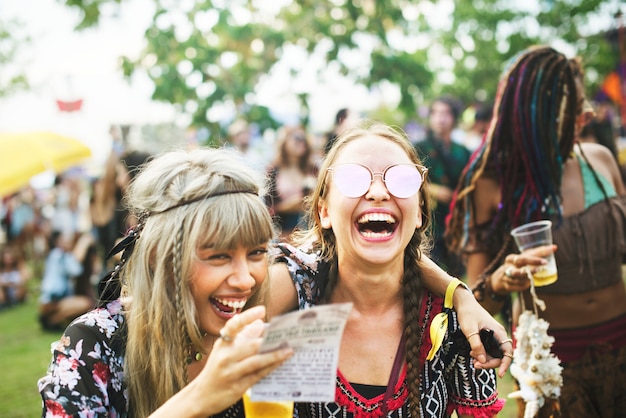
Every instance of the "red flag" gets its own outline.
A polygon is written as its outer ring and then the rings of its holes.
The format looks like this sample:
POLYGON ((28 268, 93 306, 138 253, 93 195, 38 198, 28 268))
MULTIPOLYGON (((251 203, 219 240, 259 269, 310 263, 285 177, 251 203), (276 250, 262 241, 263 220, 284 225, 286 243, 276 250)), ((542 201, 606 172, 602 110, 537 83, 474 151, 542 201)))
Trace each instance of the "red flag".
POLYGON ((68 101, 56 100, 57 106, 60 111, 65 112, 69 112, 78 111, 81 109, 83 101, 82 99, 78 99, 80 100, 68 101))

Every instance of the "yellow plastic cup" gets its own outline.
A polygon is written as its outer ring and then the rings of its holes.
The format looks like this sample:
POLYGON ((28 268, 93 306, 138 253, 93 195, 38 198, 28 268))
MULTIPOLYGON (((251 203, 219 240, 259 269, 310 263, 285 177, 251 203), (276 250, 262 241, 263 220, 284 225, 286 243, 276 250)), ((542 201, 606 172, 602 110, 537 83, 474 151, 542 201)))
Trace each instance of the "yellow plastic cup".
POLYGON ((251 401, 249 395, 249 390, 243 396, 244 409, 246 418, 293 418, 294 404, 292 401, 251 401))

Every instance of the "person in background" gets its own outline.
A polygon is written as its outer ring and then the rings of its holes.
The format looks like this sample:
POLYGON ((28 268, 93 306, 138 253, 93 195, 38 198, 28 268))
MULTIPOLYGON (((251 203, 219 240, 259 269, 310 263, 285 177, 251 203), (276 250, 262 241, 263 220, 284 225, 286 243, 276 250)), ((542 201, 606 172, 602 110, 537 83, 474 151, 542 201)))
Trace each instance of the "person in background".
POLYGON ((79 221, 81 216, 80 197, 82 191, 79 178, 69 173, 64 173, 56 176, 54 183, 53 194, 53 208, 54 208, 50 222, 51 229, 67 236, 71 236, 77 238, 80 233, 79 221))
POLYGON ((228 142, 226 146, 234 149, 241 153, 252 167, 258 170, 264 170, 269 162, 268 154, 266 145, 262 143, 260 138, 256 138, 253 134, 253 127, 245 120, 240 118, 233 121, 228 128, 228 142))
MULTIPOLYGON (((346 130, 337 139, 322 165, 309 210, 310 228, 296 235, 294 245, 280 244, 276 263, 272 268, 273 289, 272 304, 297 299, 300 309, 327 303, 353 303, 341 342, 335 402, 326 403, 297 403, 298 416, 312 418, 341 417, 447 417, 455 410, 459 416, 492 417, 502 409, 505 400, 498 399, 495 371, 481 368, 479 362, 470 360, 470 344, 478 346, 480 325, 465 325, 466 340, 455 313, 444 309, 444 300, 425 289, 425 281, 438 274, 423 253, 430 217, 426 171, 405 134, 380 123, 371 122, 346 130), (441 313, 449 319, 440 340, 432 340, 430 328, 436 315, 441 313)), ((502 326, 490 318, 505 356, 500 371, 502 376, 511 359, 513 348, 502 326)), ((469 303, 477 303, 457 278, 447 282, 446 299, 451 299, 456 295, 469 303)))
POLYGON ((113 146, 106 162, 103 175, 92 182, 92 194, 90 202, 90 213, 94 234, 97 238, 98 257, 103 261, 103 269, 108 270, 111 266, 106 260, 106 255, 116 243, 136 221, 128 212, 123 203, 127 188, 133 178, 141 167, 153 156, 146 151, 132 150, 124 151, 121 139, 114 136, 113 146))
POLYGON ((47 331, 62 331, 70 321, 93 308, 96 301, 91 297, 84 295, 78 295, 74 293, 75 278, 83 272, 83 267, 82 263, 87 253, 88 249, 93 243, 93 236, 89 234, 82 234, 75 242, 73 234, 64 234, 59 231, 52 231, 50 238, 50 249, 45 262, 44 273, 40 288, 39 307, 39 321, 43 329, 47 331))
POLYGON ((326 141, 324 147, 324 155, 328 154, 334 143, 338 135, 342 133, 346 129, 352 127, 359 122, 360 116, 355 111, 348 108, 342 108, 337 111, 335 116, 334 125, 332 130, 326 134, 326 141))
POLYGON ((13 195, 9 200, 8 206, 9 218, 9 227, 8 242, 14 245, 17 251, 22 254, 24 258, 29 258, 34 255, 33 241, 37 227, 38 215, 39 215, 38 204, 35 192, 32 186, 28 185, 13 195))
POLYGON ((312 151, 305 129, 300 126, 287 126, 282 130, 277 143, 277 151, 275 160, 268 169, 269 187, 266 197, 267 203, 279 229, 282 239, 286 240, 301 222, 305 211, 305 198, 309 195, 315 184, 316 178, 316 167, 312 161, 312 151))
POLYGON ((487 103, 477 103, 472 107, 473 113, 471 117, 471 123, 468 124, 468 128, 463 143, 471 153, 476 150, 475 149, 479 147, 482 140, 487 130, 492 117, 492 105, 487 103))
POLYGON ((7 244, 3 244, 0 250, 0 308, 13 306, 26 300, 28 290, 27 285, 32 276, 32 274, 25 261, 20 255, 14 246, 7 244))
POLYGON ((86 416, 183 417, 202 416, 243 418, 242 395, 248 388, 277 367, 293 353, 289 348, 263 354, 257 354, 264 328, 265 308, 261 306, 267 290, 268 248, 275 235, 275 229, 261 193, 264 187, 263 172, 253 170, 239 154, 231 150, 198 148, 190 151, 169 151, 151 160, 129 186, 127 197, 128 207, 138 222, 114 251, 123 250, 120 263, 104 280, 99 306, 73 321, 56 344, 48 373, 37 382, 43 401, 42 415, 86 416))
POLYGON ((449 212, 449 204, 463 168, 471 156, 470 151, 463 145, 453 140, 452 134, 457 124, 460 114, 460 108, 457 100, 449 96, 443 96, 436 99, 431 103, 429 113, 429 126, 426 138, 414 144, 418 154, 429 169, 429 192, 433 201, 433 227, 432 231, 433 245, 431 252, 432 259, 453 275, 459 277, 463 276, 465 272, 462 262, 457 255, 447 249, 444 237, 446 218, 449 212))
MULTIPOLYGON (((528 307, 532 306, 528 273, 543 263, 541 256, 555 251, 558 279, 554 284, 535 288, 536 295, 545 303, 546 309, 537 313, 549 323, 548 334, 555 338, 551 351, 561 360, 563 384, 560 396, 560 415, 564 417, 622 417, 626 408, 626 290, 622 270, 626 247, 626 192, 614 157, 606 147, 592 143, 576 143, 577 136, 591 115, 586 111, 582 65, 578 58, 570 58, 550 47, 539 46, 522 51, 507 64, 500 80, 492 121, 485 141, 468 164, 455 195, 447 235, 451 248, 462 252, 466 260, 468 283, 485 308, 492 313, 501 312, 515 326, 522 311, 521 300, 528 307), (553 247, 545 246, 519 253, 509 234, 513 227, 540 219, 552 219, 553 247), (522 295, 512 299, 512 292, 522 295)), ((538 416, 548 416, 559 407, 550 399, 538 416)), ((525 409, 520 405, 520 417, 525 409)))

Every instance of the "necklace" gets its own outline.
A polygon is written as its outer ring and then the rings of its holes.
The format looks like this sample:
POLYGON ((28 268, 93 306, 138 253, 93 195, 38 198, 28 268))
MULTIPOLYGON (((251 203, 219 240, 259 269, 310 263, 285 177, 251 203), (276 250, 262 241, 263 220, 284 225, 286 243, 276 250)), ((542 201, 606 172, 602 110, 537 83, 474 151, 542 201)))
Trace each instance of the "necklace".
MULTIPOLYGON (((190 343, 189 342, 187 349, 187 356, 186 360, 187 364, 191 364, 194 360, 195 361, 197 362, 202 360, 203 356, 204 353, 202 351, 198 350, 190 343)), ((202 338, 206 337, 208 335, 206 331, 202 334, 202 338)))

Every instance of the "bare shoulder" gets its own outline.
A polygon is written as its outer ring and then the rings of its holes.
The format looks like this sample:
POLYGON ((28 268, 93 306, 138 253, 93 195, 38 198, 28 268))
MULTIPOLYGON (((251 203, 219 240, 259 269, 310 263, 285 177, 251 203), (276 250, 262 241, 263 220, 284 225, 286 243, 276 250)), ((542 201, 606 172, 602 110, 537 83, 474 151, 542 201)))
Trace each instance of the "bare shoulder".
POLYGON ((486 177, 481 177, 476 182, 474 192, 474 207, 476 211, 476 222, 480 224, 490 219, 493 215, 493 211, 497 208, 501 198, 499 186, 496 180, 486 177))
POLYGON ((580 144, 582 149, 585 154, 591 161, 602 161, 612 163, 616 165, 615 158, 609 149, 605 146, 597 143, 589 142, 584 142, 580 144))
POLYGON ((591 166, 598 172, 603 174, 606 178, 611 180, 618 194, 622 195, 626 193, 626 189, 623 183, 619 167, 615 158, 609 149, 601 144, 593 143, 581 143, 581 147, 591 166))

